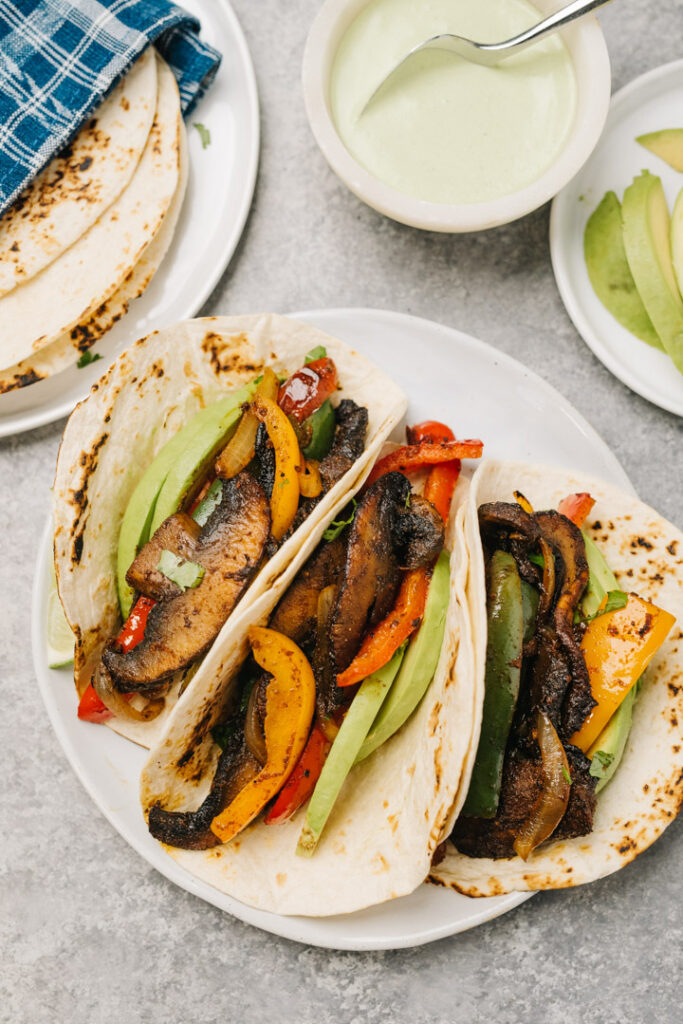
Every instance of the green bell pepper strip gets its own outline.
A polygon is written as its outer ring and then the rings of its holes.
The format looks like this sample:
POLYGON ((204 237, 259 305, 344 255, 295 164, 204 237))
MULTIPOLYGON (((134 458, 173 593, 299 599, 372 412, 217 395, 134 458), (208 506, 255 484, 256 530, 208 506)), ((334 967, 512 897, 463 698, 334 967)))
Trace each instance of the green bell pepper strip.
POLYGON ((501 786, 505 751, 519 692, 524 629, 521 581, 514 558, 506 552, 495 551, 490 560, 487 590, 487 642, 483 717, 474 769, 462 813, 469 816, 493 818, 497 812, 501 786))
POLYGON ((302 449, 302 453, 306 459, 310 459, 318 461, 322 460, 329 451, 333 441, 336 423, 335 413, 330 400, 326 399, 317 411, 305 420, 302 427, 306 434, 310 431, 310 442, 302 449))

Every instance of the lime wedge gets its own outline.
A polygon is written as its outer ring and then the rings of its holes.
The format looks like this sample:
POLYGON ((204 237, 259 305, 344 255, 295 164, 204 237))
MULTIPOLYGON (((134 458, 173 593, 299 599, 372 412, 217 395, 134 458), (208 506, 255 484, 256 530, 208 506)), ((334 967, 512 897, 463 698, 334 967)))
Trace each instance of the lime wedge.
POLYGON ((58 595, 54 565, 50 566, 50 587, 48 599, 47 618, 47 646, 48 664, 51 669, 61 668, 72 663, 74 658, 74 637, 66 618, 58 595))

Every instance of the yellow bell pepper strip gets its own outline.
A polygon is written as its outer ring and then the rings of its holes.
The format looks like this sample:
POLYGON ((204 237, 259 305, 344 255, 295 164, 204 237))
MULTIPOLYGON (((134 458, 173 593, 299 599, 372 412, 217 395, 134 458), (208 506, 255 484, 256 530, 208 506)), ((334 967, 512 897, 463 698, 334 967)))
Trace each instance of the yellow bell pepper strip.
POLYGON ((312 498, 319 496, 323 488, 318 462, 314 460, 302 460, 302 464, 298 472, 300 492, 303 497, 312 498))
MULTIPOLYGON (((254 457, 256 436, 258 427, 258 421, 251 408, 246 408, 242 416, 235 432, 231 439, 219 455, 215 464, 216 475, 225 479, 230 479, 246 468, 254 457)), ((278 380, 272 368, 265 367, 254 396, 258 396, 276 401, 279 388, 278 380)))
POLYGON ((266 688, 266 707, 264 730, 267 759, 260 773, 242 789, 228 806, 211 823, 211 831, 224 843, 229 841, 250 823, 279 792, 288 779, 303 751, 308 738, 315 707, 315 681, 310 664, 298 646, 284 634, 262 627, 252 627, 249 631, 249 639, 255 659, 260 666, 273 677, 266 688))
POLYGON ((623 607, 598 616, 589 623, 581 644, 589 674, 592 695, 598 703, 580 729, 571 737, 570 742, 585 752, 589 750, 621 703, 642 674, 661 645, 675 622, 675 616, 633 594, 629 594, 627 604, 623 607))
POLYGON ((274 401, 257 395, 254 399, 251 407, 258 420, 264 423, 275 452, 275 480, 270 504, 272 525, 271 532, 275 540, 280 540, 291 526, 298 508, 300 489, 298 473, 303 462, 294 430, 286 415, 274 401))

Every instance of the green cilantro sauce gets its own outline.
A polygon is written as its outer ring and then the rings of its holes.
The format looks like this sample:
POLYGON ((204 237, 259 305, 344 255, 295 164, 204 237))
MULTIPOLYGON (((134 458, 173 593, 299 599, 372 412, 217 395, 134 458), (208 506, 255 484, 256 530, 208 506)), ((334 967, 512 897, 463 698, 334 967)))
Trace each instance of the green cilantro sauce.
POLYGON ((560 152, 575 117, 576 85, 573 64, 564 44, 556 34, 492 69, 474 65, 446 51, 430 50, 415 55, 387 81, 361 116, 363 105, 385 73, 417 43, 446 31, 484 42, 497 41, 513 36, 541 19, 538 10, 523 0, 370 0, 343 36, 333 64, 330 87, 331 112, 343 142, 355 158, 377 179, 412 197, 437 203, 465 204, 489 201, 522 189, 539 178, 560 152))

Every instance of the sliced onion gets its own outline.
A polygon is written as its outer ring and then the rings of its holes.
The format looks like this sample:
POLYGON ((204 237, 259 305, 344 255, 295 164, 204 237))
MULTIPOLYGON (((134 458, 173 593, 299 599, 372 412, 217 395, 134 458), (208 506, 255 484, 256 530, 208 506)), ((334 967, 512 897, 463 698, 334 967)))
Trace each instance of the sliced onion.
POLYGON ((542 622, 545 618, 550 609, 555 590, 556 577, 555 568, 555 559, 552 549, 546 540, 542 536, 539 540, 539 545, 544 561, 543 576, 542 580, 541 593, 537 615, 537 621, 542 622))
POLYGON ((302 459, 303 466, 297 470, 300 493, 303 497, 310 498, 316 497, 321 494, 323 487, 322 481, 319 469, 319 463, 314 460, 302 459))
POLYGON ((116 689, 111 676, 101 661, 93 674, 92 679, 93 687, 99 698, 114 715, 120 718, 141 721, 149 721, 157 717, 164 708, 164 698, 149 700, 141 710, 136 708, 116 689))
POLYGON ((536 738, 541 752, 544 784, 542 792, 530 816, 518 832, 513 845, 516 853, 524 860, 555 831, 566 811, 570 794, 570 781, 569 766, 565 750, 554 727, 545 713, 538 711, 536 721, 536 738))
POLYGON ((258 697, 259 681, 255 681, 252 687, 247 707, 244 729, 245 740, 250 751, 260 764, 264 765, 267 760, 267 753, 264 732, 258 712, 258 697))
MULTIPOLYGON (((215 467, 216 475, 224 479, 230 479, 246 468, 254 457, 256 436, 259 422, 249 406, 243 414, 233 436, 216 460, 215 467)), ((278 392, 278 383, 276 375, 270 367, 266 367, 255 394, 276 401, 278 392)))

